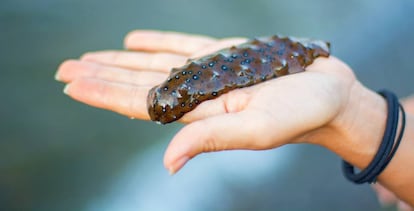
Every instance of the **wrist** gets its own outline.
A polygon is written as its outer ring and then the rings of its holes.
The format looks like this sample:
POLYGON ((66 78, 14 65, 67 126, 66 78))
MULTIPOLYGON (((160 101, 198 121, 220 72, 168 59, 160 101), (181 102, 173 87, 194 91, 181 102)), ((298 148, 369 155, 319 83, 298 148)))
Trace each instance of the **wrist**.
POLYGON ((334 136, 325 137, 320 140, 319 144, 325 147, 339 155, 343 159, 361 169, 365 168, 371 161, 375 155, 381 142, 384 133, 387 115, 387 106, 385 100, 378 94, 366 88, 360 83, 357 80, 350 89, 348 101, 338 114, 328 125, 334 136))

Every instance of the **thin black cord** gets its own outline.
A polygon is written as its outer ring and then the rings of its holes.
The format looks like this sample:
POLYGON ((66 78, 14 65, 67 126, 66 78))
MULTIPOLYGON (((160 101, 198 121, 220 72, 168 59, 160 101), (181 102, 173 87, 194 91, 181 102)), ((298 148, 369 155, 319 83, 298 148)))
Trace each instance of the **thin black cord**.
POLYGON ((375 182, 377 177, 385 168, 391 160, 395 153, 397 149, 402 138, 405 127, 405 113, 403 107, 399 104, 398 99, 395 94, 391 92, 386 90, 381 91, 377 92, 384 97, 387 102, 387 114, 386 127, 382 141, 376 155, 367 168, 356 174, 353 166, 347 162, 343 160, 343 171, 346 178, 355 183, 360 184, 367 182, 371 183, 375 182), (395 139, 397 130, 398 129, 399 111, 400 107, 402 112, 402 124, 399 136, 398 137, 394 144, 395 139))
POLYGON ((389 155, 387 160, 383 167, 380 171, 383 171, 385 168, 389 163, 392 159, 401 142, 405 129, 406 120, 406 116, 405 111, 402 105, 400 103, 399 106, 401 110, 402 116, 402 120, 400 132, 398 137, 397 138, 396 143, 395 143, 392 151, 389 155))
POLYGON ((377 166, 386 159, 386 155, 390 153, 392 146, 389 140, 393 140, 395 136, 395 132, 393 132, 393 126, 398 121, 395 121, 395 117, 399 117, 395 115, 395 108, 399 109, 395 105, 395 99, 393 98, 393 94, 386 91, 381 91, 380 94, 383 95, 387 102, 388 107, 386 127, 383 138, 377 153, 374 158, 368 166, 368 167, 357 174, 355 174, 354 169, 352 165, 344 161, 343 166, 343 170, 346 177, 350 180, 358 184, 360 184, 368 181, 369 177, 377 166))

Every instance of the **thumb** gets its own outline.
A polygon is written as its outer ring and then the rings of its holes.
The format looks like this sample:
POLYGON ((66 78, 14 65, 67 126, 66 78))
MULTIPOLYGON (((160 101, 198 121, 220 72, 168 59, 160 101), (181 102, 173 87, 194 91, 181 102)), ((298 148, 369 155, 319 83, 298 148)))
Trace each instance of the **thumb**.
POLYGON ((167 149, 164 158, 164 166, 173 174, 183 167, 188 160, 203 152, 210 152, 237 149, 265 149, 276 146, 270 146, 270 139, 266 132, 269 125, 270 117, 267 117, 259 112, 249 111, 244 111, 236 113, 229 113, 200 120, 189 124, 179 131, 172 140, 167 149))

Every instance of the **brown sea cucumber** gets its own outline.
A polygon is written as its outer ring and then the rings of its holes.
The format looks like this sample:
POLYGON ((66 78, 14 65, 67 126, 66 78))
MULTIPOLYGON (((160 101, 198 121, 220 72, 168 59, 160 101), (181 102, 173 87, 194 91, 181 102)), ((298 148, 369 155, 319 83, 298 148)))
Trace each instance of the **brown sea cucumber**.
POLYGON ((304 71, 306 66, 310 65, 318 57, 328 57, 330 53, 330 44, 319 40, 300 39, 289 37, 272 36, 268 37, 256 38, 240 45, 227 48, 195 60, 189 60, 187 64, 179 68, 173 68, 169 76, 166 81, 150 90, 148 95, 147 104, 149 114, 152 120, 164 124, 178 120, 186 113, 192 111, 196 106, 204 101, 216 98, 221 95, 237 88, 241 88, 249 86, 274 78, 304 71))

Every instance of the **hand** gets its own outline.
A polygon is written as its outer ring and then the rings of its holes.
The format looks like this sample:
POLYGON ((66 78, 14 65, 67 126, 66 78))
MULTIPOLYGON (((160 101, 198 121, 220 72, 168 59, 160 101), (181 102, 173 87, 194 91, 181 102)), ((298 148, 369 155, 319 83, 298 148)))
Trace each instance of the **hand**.
MULTIPOLYGON (((237 149, 261 150, 274 148, 289 143, 322 140, 324 136, 332 135, 337 124, 343 122, 349 97, 356 81, 351 69, 341 61, 332 56, 328 58, 319 58, 302 73, 271 80, 251 87, 235 90, 223 95, 216 99, 204 102, 193 111, 185 115, 180 121, 189 123, 175 135, 165 154, 164 164, 171 173, 175 173, 191 158, 203 152, 237 149)), ((220 49, 244 42, 244 38, 215 39, 208 37, 168 32, 150 31, 134 31, 127 35, 124 46, 130 51, 106 51, 87 53, 78 60, 65 61, 59 68, 55 78, 67 84, 64 92, 74 99, 93 106, 114 111, 126 116, 145 120, 149 119, 146 106, 146 99, 149 89, 165 80, 171 68, 183 65, 188 58, 195 58, 220 49)))

